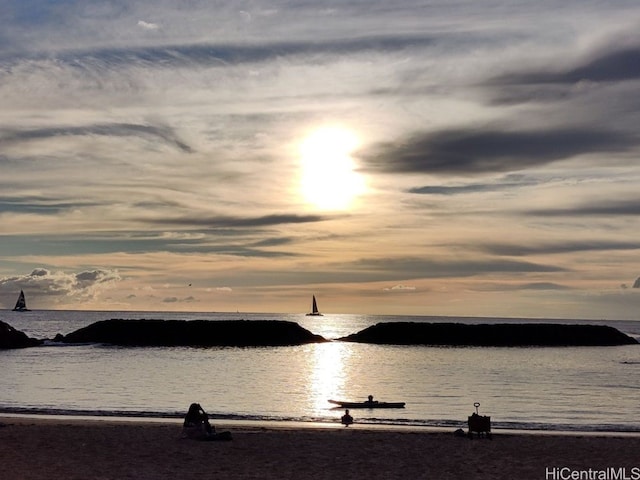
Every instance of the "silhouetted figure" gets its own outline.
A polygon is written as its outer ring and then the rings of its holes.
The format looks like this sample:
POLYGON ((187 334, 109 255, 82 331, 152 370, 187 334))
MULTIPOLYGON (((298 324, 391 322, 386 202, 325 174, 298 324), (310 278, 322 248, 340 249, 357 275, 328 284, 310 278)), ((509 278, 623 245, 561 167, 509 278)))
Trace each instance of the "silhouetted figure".
POLYGON ((367 401, 367 403, 372 404, 378 403, 378 402, 373 400, 374 397, 371 395, 369 395, 367 401))
POLYGON ((216 433, 214 428, 209 422, 208 416, 199 403, 192 403, 189 408, 184 420, 183 427, 183 437, 199 440, 231 440, 231 436, 230 432, 226 432, 216 433))
POLYGON ((353 424, 353 417, 349 414, 349 410, 348 409, 344 412, 346 413, 341 417, 341 423, 347 427, 352 424, 353 424))
POLYGON ((192 403, 189 408, 184 420, 183 427, 183 435, 188 438, 201 439, 211 436, 215 431, 209 422, 207 414, 198 403, 192 403))

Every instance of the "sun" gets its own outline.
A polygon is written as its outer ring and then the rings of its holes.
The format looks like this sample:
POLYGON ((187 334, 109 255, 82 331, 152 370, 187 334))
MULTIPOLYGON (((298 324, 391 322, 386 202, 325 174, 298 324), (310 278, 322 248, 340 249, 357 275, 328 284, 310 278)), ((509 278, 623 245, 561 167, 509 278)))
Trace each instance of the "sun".
POLYGON ((355 133, 347 128, 330 126, 319 128, 313 131, 302 140, 299 147, 301 174, 300 183, 301 193, 306 202, 318 209, 327 210, 344 210, 350 208, 355 199, 365 191, 365 184, 363 176, 355 170, 355 164, 351 154, 358 148, 360 142, 355 133))

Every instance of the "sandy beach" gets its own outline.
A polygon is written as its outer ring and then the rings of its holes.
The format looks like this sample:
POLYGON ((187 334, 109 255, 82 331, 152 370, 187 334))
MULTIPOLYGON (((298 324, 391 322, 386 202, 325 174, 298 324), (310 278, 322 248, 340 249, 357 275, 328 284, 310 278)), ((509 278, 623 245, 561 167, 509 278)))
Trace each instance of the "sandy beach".
MULTIPOLYGON (((640 437, 607 435, 540 435, 525 433, 494 433, 493 440, 459 438, 448 432, 396 431, 371 430, 362 426, 322 429, 275 427, 228 427, 217 425, 218 430, 231 430, 234 440, 227 442, 200 442, 181 438, 181 424, 172 422, 59 419, 0 417, 0 478, 14 480, 45 479, 49 480, 186 479, 224 478, 229 479, 360 479, 427 478, 450 479, 466 478, 483 479, 566 479, 573 471, 624 471, 627 479, 640 478, 640 437)), ((618 478, 594 476, 590 478, 618 478)))

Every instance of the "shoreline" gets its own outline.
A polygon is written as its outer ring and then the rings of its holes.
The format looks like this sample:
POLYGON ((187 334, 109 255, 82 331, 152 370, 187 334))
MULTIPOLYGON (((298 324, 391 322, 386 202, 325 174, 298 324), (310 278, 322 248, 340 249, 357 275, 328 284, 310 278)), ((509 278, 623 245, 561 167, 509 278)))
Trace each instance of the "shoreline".
MULTIPOLYGON (((6 413, 0 412, 0 425, 9 421, 25 422, 30 421, 43 421, 53 423, 62 423, 66 422, 79 423, 91 422, 137 424, 154 424, 181 425, 183 421, 183 417, 162 417, 131 415, 78 415, 70 414, 6 413)), ((262 430, 266 429, 285 430, 327 430, 344 429, 343 425, 337 420, 333 422, 300 421, 278 420, 255 420, 210 418, 211 423, 221 428, 232 429, 255 429, 262 430)), ((640 438, 640 431, 592 430, 531 429, 501 428, 492 427, 492 434, 497 435, 514 435, 559 436, 567 437, 578 436, 594 436, 630 438, 640 438)), ((355 422, 349 429, 366 430, 376 432, 398 432, 451 434, 460 427, 467 433, 467 425, 459 427, 451 426, 435 426, 388 424, 382 423, 361 423, 355 422)))
POLYGON ((409 479, 436 478, 513 479, 578 478, 574 477, 550 477, 548 472, 602 471, 625 472, 626 477, 600 476, 579 478, 640 478, 640 436, 628 437, 601 435, 547 435, 495 432, 492 440, 460 438, 449 432, 371 429, 366 427, 306 428, 287 426, 249 426, 214 424, 218 431, 230 431, 234 439, 226 442, 201 442, 181 438, 181 423, 175 419, 109 419, 17 417, 0 415, 0 444, 3 448, 0 477, 21 480, 151 479, 158 480, 226 477, 231 480, 248 478, 273 479, 378 479, 405 478, 409 479))

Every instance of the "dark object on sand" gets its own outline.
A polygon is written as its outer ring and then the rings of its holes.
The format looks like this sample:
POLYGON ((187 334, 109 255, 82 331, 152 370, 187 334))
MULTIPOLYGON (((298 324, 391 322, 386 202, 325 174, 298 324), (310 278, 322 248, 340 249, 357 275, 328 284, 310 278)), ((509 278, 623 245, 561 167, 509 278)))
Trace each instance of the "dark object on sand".
POLYGON ((313 334, 296 323, 287 321, 245 320, 228 320, 218 321, 196 320, 191 321, 177 320, 134 320, 112 319, 97 322, 68 334, 61 339, 66 343, 101 343, 124 346, 192 346, 196 347, 221 346, 249 347, 254 346, 282 346, 326 342, 323 337, 313 334))
POLYGON ((491 416, 480 416, 478 413, 479 402, 475 402, 474 405, 476 409, 475 413, 468 417, 468 436, 471 440, 473 437, 473 432, 477 433, 478 437, 487 436, 485 437, 492 440, 491 429, 491 416))
POLYGON ((182 434, 183 438, 193 439, 203 441, 227 441, 232 439, 231 433, 227 431, 218 433, 215 429, 209 422, 208 415, 198 403, 192 403, 185 417, 182 434))
POLYGON ((638 344, 637 340, 610 326, 544 323, 518 323, 484 324, 402 322, 385 322, 371 326, 359 332, 340 339, 346 341, 363 343, 409 345, 484 346, 519 347, 526 346, 605 346, 638 344))

